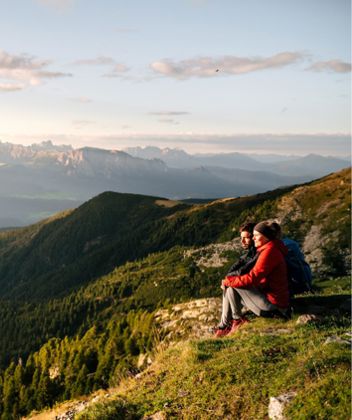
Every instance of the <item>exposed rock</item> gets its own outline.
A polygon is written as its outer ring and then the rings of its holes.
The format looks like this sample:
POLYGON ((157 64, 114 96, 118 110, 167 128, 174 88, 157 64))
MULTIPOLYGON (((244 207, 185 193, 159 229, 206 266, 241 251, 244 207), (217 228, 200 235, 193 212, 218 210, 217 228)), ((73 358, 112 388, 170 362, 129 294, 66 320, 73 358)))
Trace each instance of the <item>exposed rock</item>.
POLYGON ((85 401, 79 401, 72 407, 67 411, 63 413, 59 414, 55 416, 55 420, 73 420, 76 414, 82 411, 87 407, 88 403, 85 401))
POLYGON ((300 193, 304 187, 298 187, 290 195, 286 195, 281 198, 278 203, 278 210, 277 219, 283 224, 287 219, 295 221, 302 218, 302 210, 300 204, 299 206, 299 201, 296 196, 300 194, 300 193))
POLYGON ((144 416, 142 420, 166 420, 167 418, 165 413, 161 411, 160 411, 148 416, 144 416))
POLYGON ((303 245, 302 250, 305 255, 307 261, 311 266, 313 270, 315 270, 322 265, 323 257, 322 247, 317 247, 317 244, 322 242, 321 227, 317 225, 313 225, 305 237, 303 245))
POLYGON ((350 346, 352 343, 351 337, 350 339, 345 339, 341 337, 335 336, 329 336, 324 343, 324 345, 332 343, 344 344, 350 346))
POLYGON ((140 354, 138 360, 137 365, 138 369, 144 369, 148 366, 152 364, 152 360, 148 354, 140 354))
POLYGON ((60 375, 60 370, 58 366, 54 366, 49 368, 49 376, 52 381, 54 379, 60 375))
POLYGON ((268 411, 268 415, 270 419, 275 420, 286 420, 286 418, 283 413, 285 408, 290 401, 296 396, 296 392, 289 392, 276 397, 270 397, 270 399, 268 411))
POLYGON ((304 314, 300 316, 299 316, 296 322, 297 325, 304 325, 310 323, 317 323, 321 321, 321 317, 315 314, 304 314))
POLYGON ((193 257, 197 266, 200 267, 221 267, 228 262, 228 258, 224 257, 222 254, 228 251, 240 250, 241 248, 239 239, 234 239, 236 240, 223 243, 219 243, 211 244, 207 246, 195 249, 184 251, 184 258, 193 257))
POLYGON ((185 303, 175 305, 170 309, 159 310, 155 315, 155 319, 160 328, 165 331, 165 335, 166 341, 177 340, 183 338, 194 337, 192 338, 209 337, 212 333, 212 327, 216 325, 220 319, 221 305, 220 298, 208 298, 206 299, 200 299, 185 303), (178 328, 174 329, 176 325, 178 328))

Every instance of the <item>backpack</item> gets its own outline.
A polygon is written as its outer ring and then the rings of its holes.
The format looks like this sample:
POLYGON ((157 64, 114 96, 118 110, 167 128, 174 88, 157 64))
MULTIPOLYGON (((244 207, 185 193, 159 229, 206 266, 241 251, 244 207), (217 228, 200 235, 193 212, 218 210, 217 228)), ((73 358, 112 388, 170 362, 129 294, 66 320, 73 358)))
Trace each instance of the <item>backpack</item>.
POLYGON ((285 258, 287 264, 288 274, 288 279, 290 296, 292 297, 296 294, 312 291, 312 273, 309 264, 305 261, 304 256, 299 247, 298 243, 293 240, 285 237, 282 241, 288 249, 288 253, 285 258))

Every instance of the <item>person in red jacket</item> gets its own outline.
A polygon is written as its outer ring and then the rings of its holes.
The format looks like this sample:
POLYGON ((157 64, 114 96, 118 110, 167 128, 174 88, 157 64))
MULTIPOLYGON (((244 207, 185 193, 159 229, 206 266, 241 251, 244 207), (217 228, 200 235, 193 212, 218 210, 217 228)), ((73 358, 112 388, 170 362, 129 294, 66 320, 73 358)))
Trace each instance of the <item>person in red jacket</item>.
POLYGON ((233 319, 230 325, 225 326, 219 326, 214 335, 220 337, 235 332, 239 327, 249 321, 242 314, 242 306, 244 305, 257 316, 270 317, 278 316, 284 318, 289 318, 289 294, 286 262, 284 257, 287 253, 287 249, 281 240, 276 239, 277 235, 277 225, 267 221, 259 223, 254 227, 253 238, 258 255, 254 267, 246 274, 233 276, 229 275, 223 280, 221 285, 222 289, 232 288, 231 292, 233 296, 232 303, 232 314, 233 319))

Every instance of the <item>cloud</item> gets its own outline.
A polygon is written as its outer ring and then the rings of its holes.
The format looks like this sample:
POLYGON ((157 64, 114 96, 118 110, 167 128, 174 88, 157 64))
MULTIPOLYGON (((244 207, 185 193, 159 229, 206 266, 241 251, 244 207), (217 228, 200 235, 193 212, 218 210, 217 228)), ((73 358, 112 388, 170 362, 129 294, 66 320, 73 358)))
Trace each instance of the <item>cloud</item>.
POLYGON ((115 64, 115 60, 112 58, 110 57, 101 56, 91 59, 84 59, 78 60, 73 64, 80 65, 111 65, 115 64))
POLYGON ((93 124, 95 123, 94 121, 86 120, 75 120, 71 122, 73 123, 72 124, 75 128, 80 129, 93 124))
POLYGON ((0 92, 7 92, 18 91, 24 89, 24 85, 20 84, 8 83, 0 83, 0 92))
POLYGON ((166 116, 177 116, 184 115, 188 115, 191 113, 184 111, 163 111, 161 112, 150 112, 149 115, 166 116))
POLYGON ((274 68, 279 68, 293 64, 303 59, 304 54, 297 52, 282 52, 269 57, 248 57, 226 56, 218 58, 204 57, 194 58, 177 62, 167 59, 154 62, 150 66, 153 71, 162 75, 178 79, 187 79, 193 77, 199 77, 203 78, 210 77, 215 77, 219 75, 235 75, 244 74, 256 71, 274 68))
POLYGON ((103 75, 103 77, 113 78, 116 77, 120 77, 130 70, 128 67, 121 63, 116 63, 111 70, 111 72, 103 75))
POLYGON ((68 77, 72 77, 72 73, 55 72, 47 71, 39 71, 38 73, 37 71, 37 76, 39 76, 41 78, 55 78, 68 77))
POLYGON ((306 69, 317 72, 344 73, 346 73, 351 72, 351 63, 344 62, 336 59, 337 60, 332 60, 316 62, 306 69))
POLYGON ((41 84, 43 79, 66 77, 71 77, 73 74, 49 71, 45 69, 51 62, 48 60, 41 60, 27 54, 15 55, 10 54, 0 49, 0 79, 4 79, 22 83, 16 85, 18 89, 12 89, 15 90, 24 89, 29 86, 35 86, 41 84))
POLYGON ((100 56, 92 59, 84 59, 76 61, 74 64, 78 65, 103 66, 112 66, 110 72, 106 73, 101 77, 113 78, 117 77, 121 77, 130 70, 127 66, 122 63, 117 62, 116 60, 111 57, 100 56))
POLYGON ((166 118, 162 119, 157 120, 161 123, 174 125, 178 125, 181 124, 177 121, 173 119, 169 118, 166 118))

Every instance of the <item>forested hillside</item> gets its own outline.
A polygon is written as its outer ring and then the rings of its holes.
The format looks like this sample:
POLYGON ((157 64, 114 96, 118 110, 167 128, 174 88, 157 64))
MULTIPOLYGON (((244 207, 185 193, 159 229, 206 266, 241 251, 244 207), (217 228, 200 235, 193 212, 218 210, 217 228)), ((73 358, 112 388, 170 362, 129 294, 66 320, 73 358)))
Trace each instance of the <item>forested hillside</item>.
POLYGON ((155 343, 153 311, 170 304, 195 298, 219 295, 219 281, 238 252, 238 241, 229 242, 238 236, 236 230, 244 221, 274 218, 282 223, 283 231, 300 242, 316 274, 327 276, 339 276, 349 273, 350 266, 350 170, 345 170, 308 184, 236 199, 224 199, 205 204, 192 205, 151 197, 112 193, 105 193, 91 200, 75 210, 26 228, 0 233, 0 278, 1 292, 0 341, 2 372, 0 384, 2 419, 12 418, 94 390, 117 384, 120 378, 137 371, 138 356, 151 350, 155 343), (208 263, 216 253, 218 258, 216 263, 208 263))

